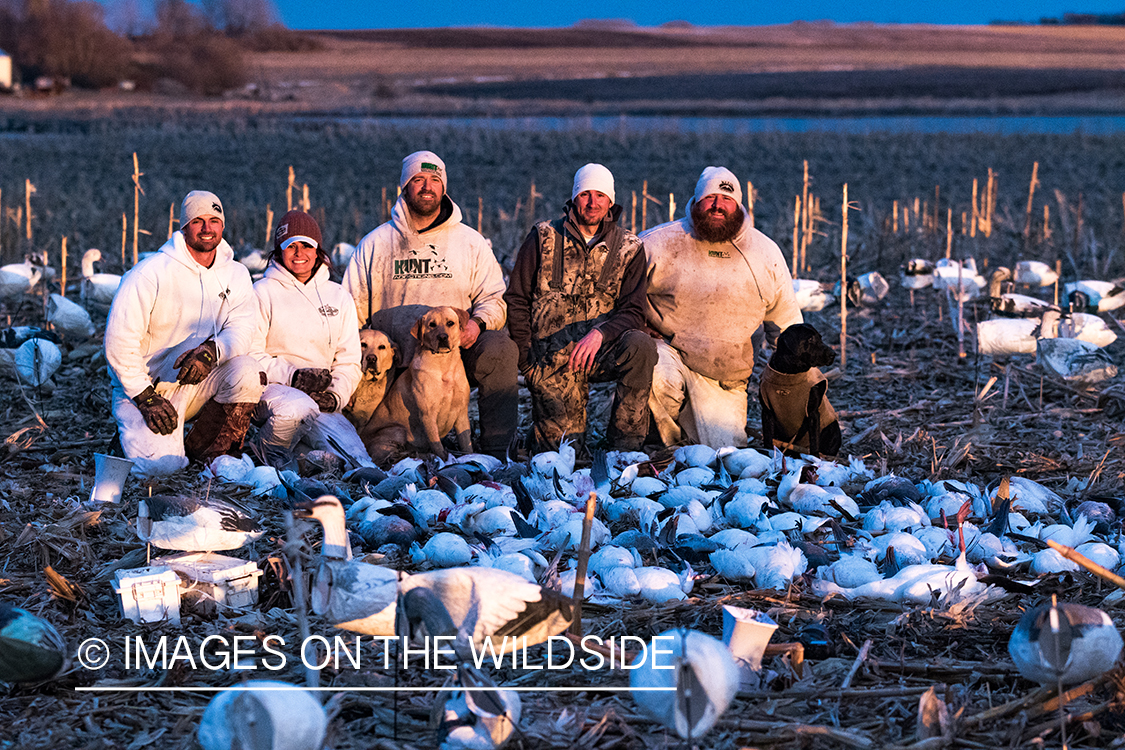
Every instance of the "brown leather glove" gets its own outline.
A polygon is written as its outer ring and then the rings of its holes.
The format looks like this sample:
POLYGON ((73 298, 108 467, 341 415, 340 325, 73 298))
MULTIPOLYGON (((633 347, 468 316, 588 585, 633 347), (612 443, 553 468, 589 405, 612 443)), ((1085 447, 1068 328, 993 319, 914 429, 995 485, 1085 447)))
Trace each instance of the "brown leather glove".
POLYGON ((178 421, 178 414, 174 406, 166 399, 157 393, 152 385, 133 398, 145 421, 150 430, 157 434, 166 435, 171 434, 176 428, 178 421))
POLYGON ((332 376, 329 370, 314 368, 296 369, 291 379, 291 387, 310 395, 324 391, 331 385, 332 376))
POLYGON ((175 362, 173 366, 178 369, 178 382, 185 384, 197 384, 203 381, 215 366, 217 361, 217 349, 213 340, 209 339, 191 350, 182 354, 175 362))
POLYGON ((338 407, 338 399, 334 393, 326 391, 319 391, 308 394, 318 406, 321 412, 326 413, 334 412, 338 407))

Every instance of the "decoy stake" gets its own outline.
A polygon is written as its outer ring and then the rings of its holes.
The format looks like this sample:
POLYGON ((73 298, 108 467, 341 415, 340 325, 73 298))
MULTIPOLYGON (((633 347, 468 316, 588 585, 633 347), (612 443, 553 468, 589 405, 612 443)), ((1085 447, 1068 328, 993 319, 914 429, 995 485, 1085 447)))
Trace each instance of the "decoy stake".
POLYGON ((582 533, 579 550, 575 585, 573 595, 574 603, 571 630, 579 639, 582 635, 582 627, 581 618, 584 595, 584 585, 590 551, 590 540, 592 524, 597 503, 597 492, 590 492, 587 500, 585 513, 582 528, 582 533))

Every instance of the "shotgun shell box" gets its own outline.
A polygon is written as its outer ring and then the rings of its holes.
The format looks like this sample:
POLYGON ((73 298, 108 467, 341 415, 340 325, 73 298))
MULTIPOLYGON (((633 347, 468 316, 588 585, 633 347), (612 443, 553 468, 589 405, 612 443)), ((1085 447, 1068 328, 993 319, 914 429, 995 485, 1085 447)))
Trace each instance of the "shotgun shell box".
POLYGON ((180 599, 179 578, 170 567, 159 564, 141 568, 119 570, 114 575, 114 588, 119 596, 122 616, 138 623, 158 622, 167 620, 178 624, 180 620, 180 599))
POLYGON ((214 553, 189 552, 160 558, 154 561, 171 569, 180 577, 180 595, 188 606, 203 613, 213 613, 218 608, 233 608, 252 607, 258 603, 258 580, 262 573, 255 563, 214 553))

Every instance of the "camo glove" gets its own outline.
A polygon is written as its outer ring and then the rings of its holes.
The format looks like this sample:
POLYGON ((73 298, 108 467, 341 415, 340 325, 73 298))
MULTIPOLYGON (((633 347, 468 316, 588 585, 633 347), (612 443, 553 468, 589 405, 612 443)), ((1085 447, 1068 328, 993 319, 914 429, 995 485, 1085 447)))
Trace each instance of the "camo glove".
POLYGON ((177 409, 166 399, 157 393, 152 385, 133 398, 145 421, 148 428, 156 434, 165 435, 171 434, 176 428, 178 421, 177 409))
POLYGON ((327 391, 320 391, 309 394, 310 398, 317 404, 321 412, 326 413, 334 412, 338 407, 338 399, 334 393, 327 391))
POLYGON ((173 366, 178 369, 178 381, 182 384, 197 384, 203 381, 214 368, 217 361, 217 349, 213 340, 209 339, 193 349, 181 355, 175 362, 173 366))
POLYGON ((291 379, 291 387, 310 395, 326 390, 332 383, 332 375, 328 369, 304 368, 295 371, 291 379))

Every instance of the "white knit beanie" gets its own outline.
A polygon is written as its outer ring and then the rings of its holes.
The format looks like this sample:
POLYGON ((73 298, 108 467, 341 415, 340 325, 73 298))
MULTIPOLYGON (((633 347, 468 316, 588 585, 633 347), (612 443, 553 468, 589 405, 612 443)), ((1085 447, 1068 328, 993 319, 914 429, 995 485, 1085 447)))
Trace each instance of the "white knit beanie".
POLYGON ((180 217, 180 226, 184 227, 195 218, 202 216, 217 216, 225 224, 225 217, 220 199, 214 194, 209 191, 190 191, 183 200, 180 217))
POLYGON ((696 185, 693 201, 697 202, 710 195, 717 194, 724 195, 731 198, 741 205, 743 196, 742 190, 738 179, 731 171, 723 167, 708 166, 703 171, 696 185))
POLYGON ((610 198, 611 203, 615 203, 614 179, 610 170, 601 164, 589 163, 579 169, 575 174, 571 198, 572 200, 581 193, 590 190, 601 192, 610 198))
POLYGON ((448 187, 445 164, 437 155, 430 151, 418 151, 404 157, 400 180, 400 188, 404 188, 409 181, 418 174, 425 173, 436 175, 448 193, 448 187))

